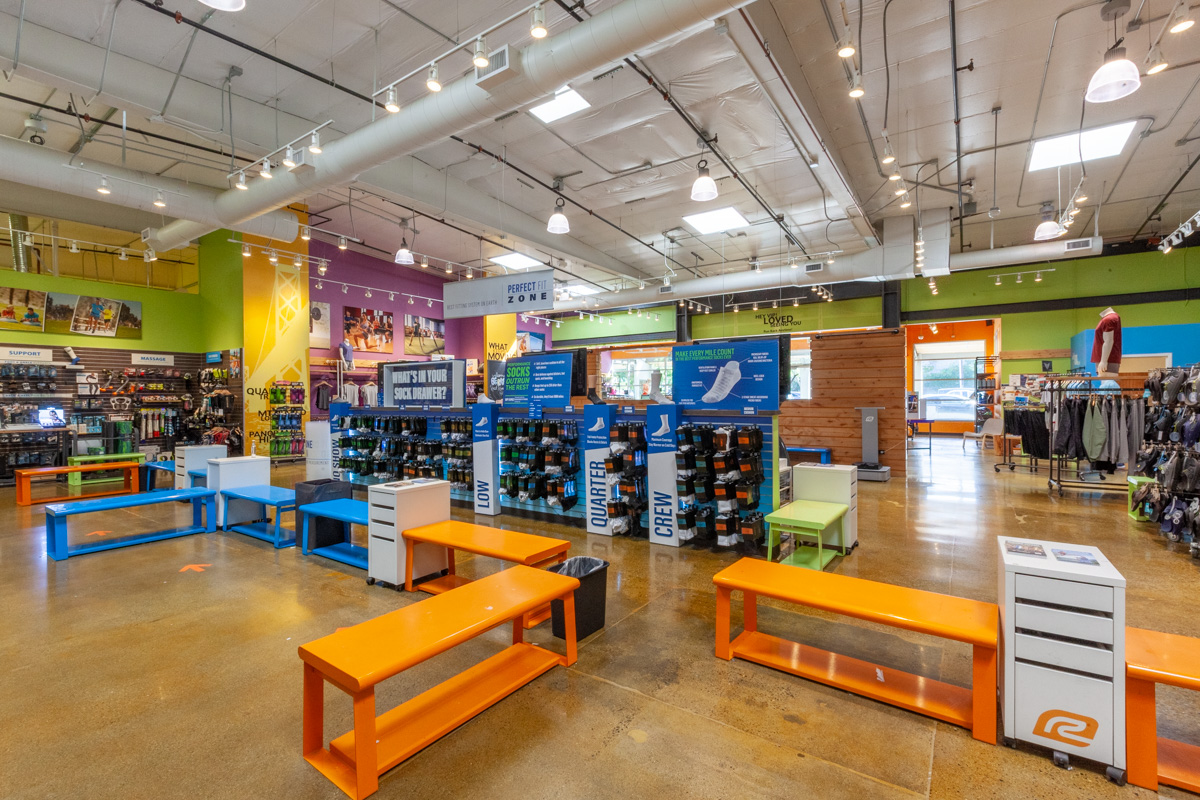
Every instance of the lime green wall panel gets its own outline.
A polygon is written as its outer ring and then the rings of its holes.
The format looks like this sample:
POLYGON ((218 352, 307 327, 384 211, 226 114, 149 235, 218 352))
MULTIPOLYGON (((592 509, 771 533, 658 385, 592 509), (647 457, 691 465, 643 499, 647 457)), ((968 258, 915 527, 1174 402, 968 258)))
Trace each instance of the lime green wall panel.
POLYGON ((556 327, 553 333, 555 343, 601 340, 624 336, 654 333, 663 333, 665 338, 675 339, 675 308, 672 303, 642 310, 642 317, 637 316, 637 312, 629 314, 625 311, 597 314, 598 319, 592 321, 590 312, 585 312, 585 318, 580 320, 577 316, 563 318, 561 328, 556 327))
POLYGON ((238 242, 228 240, 242 237, 227 230, 218 230, 199 239, 198 257, 200 276, 200 294, 203 318, 205 350, 223 350, 243 347, 243 299, 242 256, 238 242))
POLYGON ((755 311, 747 307, 736 313, 731 312, 696 315, 692 317, 691 334, 694 339, 715 339, 742 336, 766 335, 776 333, 798 333, 811 331, 880 326, 882 318, 882 300, 878 296, 838 301, 811 303, 796 307, 786 304, 777 309, 766 307, 770 304, 760 304, 760 309, 755 311))

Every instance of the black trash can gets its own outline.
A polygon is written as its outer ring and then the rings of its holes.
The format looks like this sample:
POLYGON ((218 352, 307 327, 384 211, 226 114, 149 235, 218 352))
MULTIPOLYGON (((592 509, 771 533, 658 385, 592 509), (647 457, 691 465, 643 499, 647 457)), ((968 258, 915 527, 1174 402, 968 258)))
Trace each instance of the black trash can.
MULTIPOLYGON (((338 499, 352 499, 352 483, 331 479, 318 479, 310 481, 299 482, 294 485, 297 508, 304 505, 338 499)), ((321 517, 315 517, 309 520, 309 548, 313 549, 336 544, 344 540, 344 525, 342 521, 321 517)), ((301 535, 298 522, 297 538, 301 535)))
MULTIPOLYGON (((579 556, 570 558, 560 564, 549 567, 548 571, 576 578, 580 581, 580 588, 574 592, 575 606, 576 638, 581 640, 605 626, 607 561, 591 557, 579 556)), ((557 638, 566 639, 564 603, 560 600, 555 600, 551 602, 552 616, 552 633, 557 638)))

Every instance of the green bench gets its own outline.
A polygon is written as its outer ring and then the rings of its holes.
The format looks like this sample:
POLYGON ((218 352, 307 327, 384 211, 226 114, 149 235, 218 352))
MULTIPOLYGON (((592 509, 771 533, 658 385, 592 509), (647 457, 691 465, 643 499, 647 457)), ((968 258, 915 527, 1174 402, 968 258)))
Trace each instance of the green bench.
POLYGON ((825 531, 836 525, 840 531, 841 520, 850 508, 844 504, 817 501, 799 500, 785 505, 764 517, 769 526, 767 538, 767 559, 772 561, 772 549, 781 544, 781 534, 786 533, 793 535, 797 546, 793 552, 780 562, 821 571, 837 554, 834 550, 824 551, 823 542, 825 531), (817 545, 814 553, 808 548, 800 548, 799 536, 811 536, 816 538, 817 545))
MULTIPOLYGON (((140 464, 145 462, 145 453, 135 453, 71 456, 67 458, 67 466, 79 466, 91 464, 110 462, 136 462, 140 464)), ((74 487, 90 484, 121 480, 121 475, 105 475, 105 473, 89 473, 89 477, 83 478, 83 472, 68 473, 68 485, 74 487), (104 475, 104 477, 91 477, 96 475, 104 475)))

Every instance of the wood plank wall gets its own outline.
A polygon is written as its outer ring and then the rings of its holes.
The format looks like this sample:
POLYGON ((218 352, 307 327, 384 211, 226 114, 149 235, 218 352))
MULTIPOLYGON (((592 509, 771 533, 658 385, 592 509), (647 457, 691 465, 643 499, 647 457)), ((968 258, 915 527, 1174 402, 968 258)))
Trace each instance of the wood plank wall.
POLYGON ((783 401, 780 423, 781 438, 787 446, 825 446, 833 448, 833 461, 837 464, 852 464, 862 460, 861 414, 856 407, 883 406, 879 421, 880 463, 891 467, 893 476, 903 476, 906 471, 905 358, 906 348, 904 334, 890 331, 878 331, 858 334, 814 336, 811 343, 812 371, 812 400, 783 401))

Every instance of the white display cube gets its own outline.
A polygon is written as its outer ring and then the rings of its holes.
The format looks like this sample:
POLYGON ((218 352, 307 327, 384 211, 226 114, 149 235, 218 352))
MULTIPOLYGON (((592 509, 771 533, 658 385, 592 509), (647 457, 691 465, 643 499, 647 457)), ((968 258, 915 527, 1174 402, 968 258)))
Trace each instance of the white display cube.
MULTIPOLYGON (((404 584, 407 557, 403 531, 451 519, 450 482, 443 480, 423 478, 373 485, 368 488, 368 578, 398 587, 404 584)), ((441 573, 447 566, 446 549, 429 543, 415 543, 413 580, 441 573)))
POLYGON ((241 456, 243 457, 214 458, 208 459, 208 487, 216 492, 217 527, 226 527, 243 522, 254 521, 259 516, 260 508, 258 504, 243 500, 228 500, 222 495, 223 490, 255 486, 270 485, 270 458, 261 456, 241 456))

